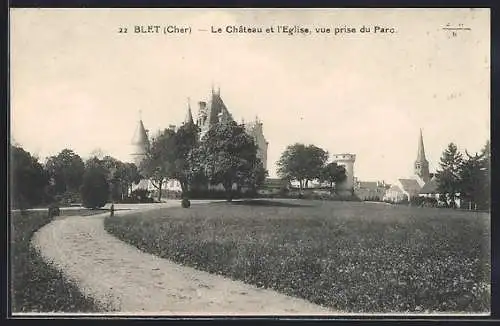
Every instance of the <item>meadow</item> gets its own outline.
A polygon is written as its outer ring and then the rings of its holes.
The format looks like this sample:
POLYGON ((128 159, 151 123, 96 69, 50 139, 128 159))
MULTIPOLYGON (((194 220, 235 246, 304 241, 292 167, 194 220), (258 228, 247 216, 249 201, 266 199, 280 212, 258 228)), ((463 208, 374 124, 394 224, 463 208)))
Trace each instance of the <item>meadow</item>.
POLYGON ((182 264, 289 295, 306 299, 314 303, 346 312, 364 313, 441 312, 490 312, 490 214, 446 209, 405 207, 374 203, 291 200, 253 200, 193 205, 190 209, 170 208, 124 216, 107 217, 104 224, 108 232, 142 250, 182 264))
MULTIPOLYGON (((60 312, 98 312, 102 310, 93 300, 82 295, 77 286, 65 279, 64 275, 54 267, 44 261, 37 250, 30 245, 33 234, 39 229, 53 220, 48 217, 48 211, 27 211, 22 214, 18 211, 11 213, 10 251, 11 263, 10 275, 11 285, 11 307, 12 313, 60 312)), ((61 215, 89 215, 101 213, 101 210, 91 210, 83 209, 81 210, 61 211, 61 215)))

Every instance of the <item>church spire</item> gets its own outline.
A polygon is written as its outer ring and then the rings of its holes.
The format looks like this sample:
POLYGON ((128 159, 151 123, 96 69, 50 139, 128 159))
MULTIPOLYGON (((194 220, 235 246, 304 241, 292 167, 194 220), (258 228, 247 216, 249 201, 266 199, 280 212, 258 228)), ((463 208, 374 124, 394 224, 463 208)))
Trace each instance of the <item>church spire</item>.
POLYGON ((194 122, 191 109, 190 102, 190 100, 189 96, 187 100, 188 102, 188 109, 187 114, 185 120, 185 124, 194 124, 194 122))
POLYGON ((420 135, 418 145, 417 161, 419 161, 421 162, 426 160, 424 146, 423 140, 422 129, 420 129, 420 135))
POLYGON ((420 135, 418 143, 418 147, 417 158, 414 165, 414 169, 415 175, 419 176, 423 181, 425 183, 429 181, 430 180, 429 165, 428 161, 426 160, 423 139, 422 131, 420 128, 420 135))

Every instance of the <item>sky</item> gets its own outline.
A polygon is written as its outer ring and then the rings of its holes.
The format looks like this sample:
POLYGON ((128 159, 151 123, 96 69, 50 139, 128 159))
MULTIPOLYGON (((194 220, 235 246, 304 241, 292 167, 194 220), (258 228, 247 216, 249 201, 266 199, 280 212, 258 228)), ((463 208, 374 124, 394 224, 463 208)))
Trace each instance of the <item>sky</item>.
POLYGON ((439 167, 439 158, 449 142, 455 142, 461 151, 478 152, 490 137, 490 14, 488 9, 377 9, 307 10, 69 9, 10 9, 10 66, 11 136, 13 141, 42 159, 69 147, 85 158, 96 149, 125 161, 131 161, 131 142, 140 116, 151 134, 172 124, 179 125, 186 115, 188 97, 196 116, 198 101, 208 99, 212 85, 220 88, 222 98, 235 119, 249 121, 257 116, 263 123, 264 134, 269 143, 267 167, 272 177, 276 176, 276 162, 287 146, 297 142, 319 146, 331 153, 355 153, 354 176, 363 181, 384 180, 388 182, 412 175, 420 128, 423 134, 426 154, 432 172, 439 167), (190 34, 134 33, 134 27, 143 25, 191 27, 190 34), (263 27, 263 33, 210 33, 213 27, 240 26, 263 27), (311 34, 264 33, 267 27, 280 25, 309 27, 311 34), (374 26, 394 28, 393 33, 374 33, 374 26), (315 33, 318 27, 337 28, 338 33, 315 33), (462 27, 455 37, 444 28, 462 27), (362 26, 371 27, 370 33, 359 33, 362 26), (119 33, 119 28, 127 28, 127 33, 119 33), (356 33, 345 33, 355 27, 356 33))

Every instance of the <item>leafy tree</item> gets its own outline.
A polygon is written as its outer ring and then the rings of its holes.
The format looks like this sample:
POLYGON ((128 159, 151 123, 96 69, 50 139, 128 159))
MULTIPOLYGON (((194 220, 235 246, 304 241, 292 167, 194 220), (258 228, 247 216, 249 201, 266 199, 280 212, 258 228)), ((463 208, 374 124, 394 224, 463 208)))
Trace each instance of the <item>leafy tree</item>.
POLYGON ((463 161, 460 173, 461 183, 461 188, 460 190, 464 200, 469 201, 472 207, 477 207, 481 209, 488 209, 490 205, 491 191, 490 169, 491 165, 490 160, 490 142, 488 141, 480 154, 470 155, 466 150, 466 159, 463 161))
POLYGON ((332 162, 324 166, 321 172, 321 175, 320 180, 323 182, 328 182, 331 189, 334 190, 334 183, 335 185, 341 182, 342 182, 347 178, 346 173, 345 167, 337 164, 336 162, 332 162))
POLYGON ((452 205, 457 197, 456 194, 460 192, 461 184, 460 174, 463 161, 462 154, 458 151, 457 147, 454 143, 450 143, 445 151, 444 151, 440 160, 440 170, 437 171, 438 192, 443 195, 445 200, 452 200, 452 205))
POLYGON ((85 171, 85 166, 81 157, 72 150, 68 149, 63 149, 58 155, 49 157, 46 163, 46 169, 53 181, 54 192, 57 194, 62 194, 68 191, 77 192, 82 182, 83 175, 85 171))
POLYGON ((488 177, 484 160, 482 155, 478 155, 477 153, 473 156, 466 152, 467 158, 463 161, 460 173, 461 184, 460 191, 463 199, 471 203, 475 207, 476 205, 481 208, 487 207, 489 203, 489 193, 486 192, 485 184, 489 183, 488 177))
POLYGON ((12 196, 12 203, 14 207, 22 208, 22 209, 42 203, 44 199, 44 191, 48 183, 48 176, 41 165, 36 158, 19 146, 11 146, 11 155, 10 174, 12 178, 11 182, 12 196))
POLYGON ((280 177, 289 181, 294 180, 298 181, 299 183, 300 190, 307 186, 309 181, 321 178, 322 170, 328 158, 328 153, 322 149, 313 145, 306 146, 303 144, 296 143, 296 144, 288 146, 281 156, 277 164, 280 177))
POLYGON ((198 146, 198 138, 199 128, 192 121, 185 124, 177 130, 174 136, 174 148, 175 156, 173 176, 176 180, 178 180, 181 186, 182 196, 185 197, 195 176, 193 166, 195 163, 192 159, 192 155, 190 155, 194 149, 198 146))
POLYGON ((80 189, 82 200, 85 207, 94 209, 96 208, 103 207, 106 203, 109 197, 109 186, 106 174, 104 170, 98 166, 89 166, 86 170, 83 177, 83 181, 82 185, 80 189))
POLYGON ((120 190, 120 199, 124 199, 125 196, 132 191, 133 184, 139 183, 141 179, 141 176, 136 165, 133 163, 120 163, 115 173, 113 179, 119 184, 120 190))
POLYGON ((162 192, 161 190, 165 182, 169 179, 175 177, 176 146, 175 131, 173 128, 168 128, 153 138, 148 152, 140 167, 143 172, 145 177, 151 180, 152 185, 158 190, 158 201, 161 201, 162 192))
POLYGON ((232 200, 232 188, 235 183, 240 186, 246 184, 256 178, 252 178, 252 174, 258 162, 256 154, 257 152, 257 147, 252 137, 247 134, 243 126, 239 125, 233 121, 229 121, 224 123, 218 123, 211 127, 200 143, 200 147, 196 151, 197 158, 195 162, 198 166, 194 168, 194 174, 202 172, 212 184, 222 184, 225 190, 228 201, 232 200))
POLYGON ((251 189, 255 191, 257 188, 263 184, 268 176, 268 171, 265 169, 261 160, 257 158, 255 163, 252 168, 249 174, 245 176, 244 181, 242 184, 247 186, 251 189))

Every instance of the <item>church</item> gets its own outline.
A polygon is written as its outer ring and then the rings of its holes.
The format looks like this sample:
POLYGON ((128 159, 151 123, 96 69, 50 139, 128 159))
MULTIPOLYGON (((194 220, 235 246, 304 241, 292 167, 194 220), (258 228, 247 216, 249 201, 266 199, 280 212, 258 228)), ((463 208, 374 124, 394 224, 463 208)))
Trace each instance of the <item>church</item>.
MULTIPOLYGON (((183 124, 190 123, 195 123, 200 129, 200 140, 214 124, 235 121, 232 115, 221 97, 220 88, 216 91, 212 88, 208 101, 198 101, 198 114, 195 120, 193 117, 192 110, 189 101, 188 102, 186 117, 183 124)), ((139 167, 146 156, 150 145, 150 141, 148 132, 143 123, 142 119, 140 119, 132 141, 132 149, 131 158, 133 163, 139 167)), ((257 156, 262 162, 265 169, 267 170, 267 161, 268 143, 263 133, 263 123, 256 117, 254 121, 247 123, 241 122, 244 126, 247 133, 252 136, 257 146, 257 156)), ((164 190, 180 191, 180 185, 177 180, 168 180, 164 186, 164 190)), ((154 190, 149 180, 142 180, 134 189, 143 189, 154 190)), ((170 128, 176 129, 176 125, 169 125, 170 128)))
POLYGON ((422 190, 427 189, 435 189, 436 181, 436 175, 429 172, 429 163, 426 158, 423 139, 422 131, 421 129, 418 141, 417 157, 414 163, 414 175, 409 178, 401 178, 386 191, 383 200, 394 202, 408 201, 412 198, 422 196, 422 190))

